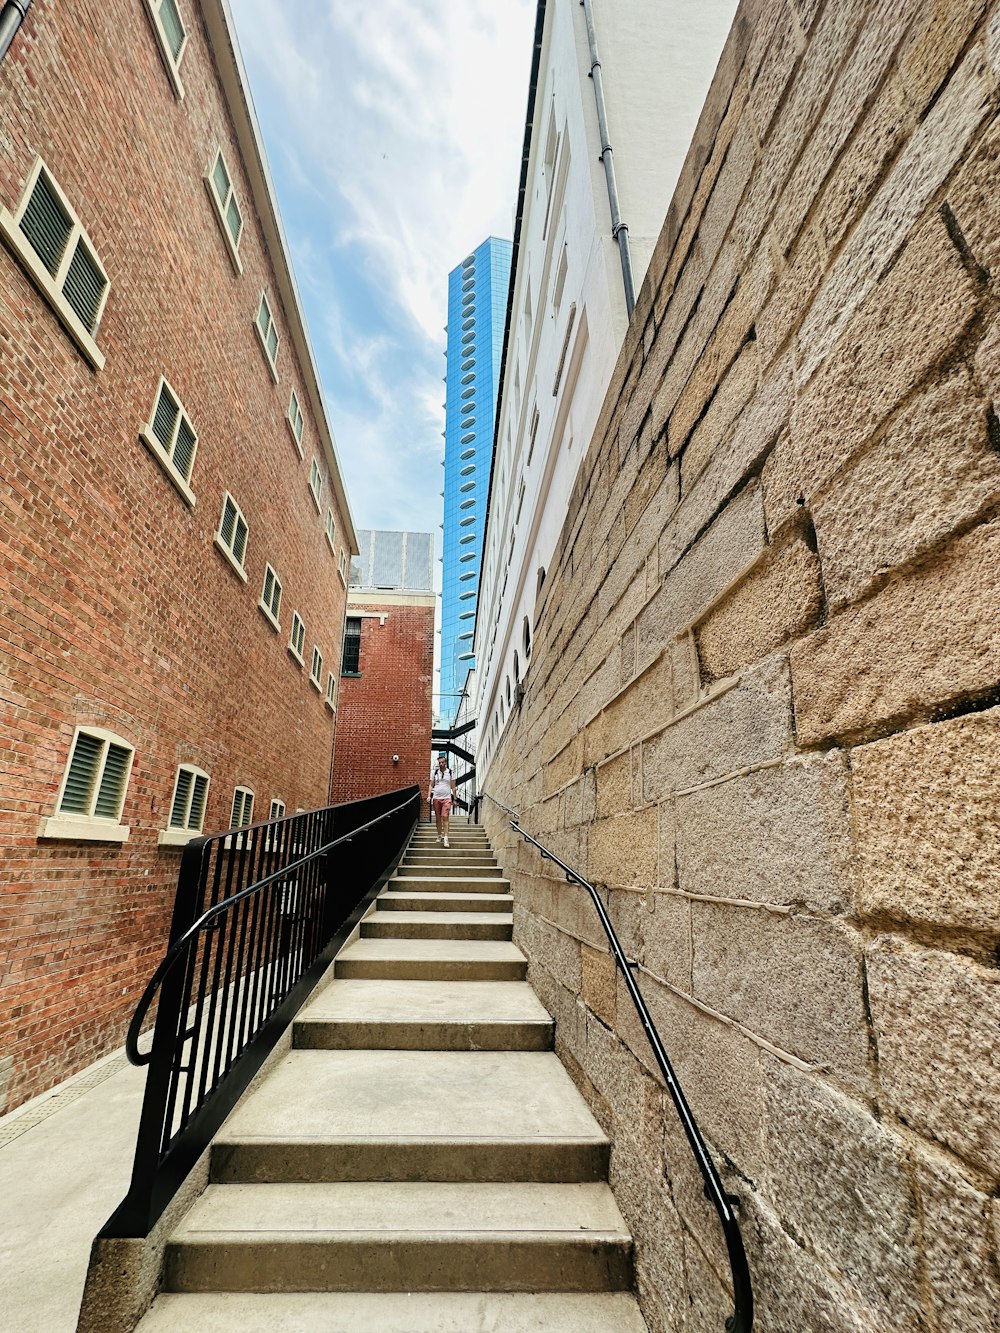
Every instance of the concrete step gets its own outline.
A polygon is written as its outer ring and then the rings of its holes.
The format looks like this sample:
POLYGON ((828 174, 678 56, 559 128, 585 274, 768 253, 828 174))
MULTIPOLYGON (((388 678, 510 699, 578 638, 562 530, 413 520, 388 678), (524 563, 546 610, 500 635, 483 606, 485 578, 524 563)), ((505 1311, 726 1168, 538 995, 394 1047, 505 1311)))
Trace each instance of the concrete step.
POLYGON ((293 1042, 296 1048, 340 1050, 355 1049, 517 1051, 551 1049, 554 1023, 527 982, 477 982, 387 981, 361 980, 334 980, 303 1008, 293 1027, 293 1042))
POLYGON ((449 1333, 648 1333, 634 1297, 624 1293, 498 1293, 476 1292, 430 1293, 308 1293, 186 1294, 161 1294, 137 1327, 137 1333, 293 1333, 449 1333))
POLYGON ((357 939, 340 952, 335 962, 335 977, 395 980, 523 980, 526 975, 526 959, 513 943, 494 941, 411 940, 403 939, 357 939))
POLYGON ((488 846, 478 847, 460 847, 451 843, 447 849, 441 844, 427 847, 417 847, 411 846, 404 854, 404 860, 415 859, 438 859, 446 856, 449 861, 474 861, 493 862, 495 858, 488 846))
POLYGON ((479 892, 492 894, 509 893, 511 886, 510 881, 502 878, 474 876, 441 876, 435 873, 434 875, 418 875, 395 876, 387 882, 387 891, 395 891, 401 887, 407 892, 479 892))
MULTIPOLYGON (((449 839, 455 838, 457 841, 489 845, 489 841, 485 832, 481 826, 468 826, 451 822, 449 829, 449 839)), ((436 843, 438 834, 433 826, 425 826, 416 832, 411 839, 411 845, 415 843, 436 843)))
POLYGON ((434 911, 426 912, 375 911, 361 922, 360 933, 362 938, 464 939, 469 940, 508 940, 512 938, 513 916, 508 914, 451 911, 447 912, 434 911))
POLYGON ((396 872, 397 877, 427 876, 451 878, 469 876, 477 878, 502 878, 502 869, 494 863, 484 863, 471 868, 464 863, 450 863, 444 860, 427 864, 400 864, 396 872))
POLYGON ((478 893, 469 894, 444 892, 415 893, 394 890, 381 893, 377 899, 378 911, 458 912, 471 911, 479 913, 485 912, 510 913, 512 909, 513 895, 478 893))
POLYGON ((325 1183, 351 1181, 520 1182, 579 1183, 605 1180, 610 1144, 556 1056, 552 1052, 380 1050, 295 1050, 288 1054, 267 1081, 243 1100, 219 1134, 212 1149, 211 1179, 228 1184, 325 1183))
POLYGON ((487 1291, 629 1291, 632 1280, 632 1242, 607 1184, 486 1184, 364 1182, 360 1183, 209 1185, 185 1217, 166 1248, 164 1286, 168 1291, 356 1291, 379 1292, 463 1290, 473 1274, 478 1288, 487 1291))

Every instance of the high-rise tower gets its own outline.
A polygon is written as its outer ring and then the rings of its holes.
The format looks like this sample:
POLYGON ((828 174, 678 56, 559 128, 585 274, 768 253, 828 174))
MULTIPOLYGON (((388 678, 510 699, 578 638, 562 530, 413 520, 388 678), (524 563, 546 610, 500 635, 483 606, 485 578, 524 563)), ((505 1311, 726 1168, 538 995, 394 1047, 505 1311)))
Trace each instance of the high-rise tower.
POLYGON ((466 674, 473 665, 473 639, 485 514, 491 465, 495 415, 512 251, 512 242, 491 236, 449 273, 444 498, 440 716, 453 717, 459 705, 466 674))

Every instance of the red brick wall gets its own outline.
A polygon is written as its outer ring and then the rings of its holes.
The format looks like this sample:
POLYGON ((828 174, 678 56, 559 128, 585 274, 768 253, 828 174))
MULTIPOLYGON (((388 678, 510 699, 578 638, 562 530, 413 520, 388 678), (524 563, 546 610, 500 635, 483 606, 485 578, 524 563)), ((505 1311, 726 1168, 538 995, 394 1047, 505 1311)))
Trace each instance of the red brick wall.
MULTIPOLYGON (((209 46, 194 4, 184 8, 192 27, 181 70, 186 97, 175 98, 142 4, 129 0, 37 0, 0 71, 0 205, 14 212, 38 152, 79 214, 112 283, 96 341, 108 359, 101 373, 92 371, 8 248, 0 243, 0 1041, 0 1112, 84 1066, 120 1041, 138 995, 163 950, 180 853, 156 844, 167 819, 178 763, 191 762, 211 774, 205 831, 227 827, 235 783, 256 791, 255 818, 266 818, 272 796, 292 810, 326 803, 334 717, 307 676, 314 643, 337 671, 346 593, 307 485, 310 458, 320 447, 283 310, 209 46), (136 748, 122 819, 132 830, 126 845, 39 840, 41 822, 53 813, 76 724, 96 724, 118 733, 136 748), (139 438, 162 373, 173 383, 200 436, 189 509, 139 438), (202 178, 221 142, 243 206, 242 276, 233 267, 202 178), (212 544, 225 489, 232 492, 249 522, 245 584, 212 544), (275 386, 252 327, 262 289, 266 289, 281 337, 275 386), (279 635, 257 609, 267 560, 284 582, 279 635), (306 413, 303 461, 285 420, 292 386, 306 413), (293 611, 306 621, 305 669, 286 650, 293 611)), ((344 527, 324 464, 323 514, 334 503, 339 543, 344 527)))
POLYGON ((431 763, 432 693, 434 606, 380 605, 376 599, 363 604, 352 600, 348 615, 375 610, 386 616, 384 625, 376 618, 362 617, 359 677, 341 677, 336 746, 331 799, 335 804, 414 783, 427 787, 431 763), (398 765, 391 762, 394 752, 400 756, 398 765))

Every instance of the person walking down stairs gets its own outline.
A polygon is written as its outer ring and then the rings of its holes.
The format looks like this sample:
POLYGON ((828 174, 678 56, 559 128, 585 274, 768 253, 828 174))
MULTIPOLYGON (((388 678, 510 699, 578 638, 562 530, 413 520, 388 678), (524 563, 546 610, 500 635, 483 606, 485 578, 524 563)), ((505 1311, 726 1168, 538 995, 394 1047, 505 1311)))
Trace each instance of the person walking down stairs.
POLYGON ((438 754, 437 767, 432 771, 428 799, 435 816, 438 843, 449 848, 449 822, 453 799, 457 796, 457 787, 453 776, 447 764, 447 754, 443 751, 438 754))

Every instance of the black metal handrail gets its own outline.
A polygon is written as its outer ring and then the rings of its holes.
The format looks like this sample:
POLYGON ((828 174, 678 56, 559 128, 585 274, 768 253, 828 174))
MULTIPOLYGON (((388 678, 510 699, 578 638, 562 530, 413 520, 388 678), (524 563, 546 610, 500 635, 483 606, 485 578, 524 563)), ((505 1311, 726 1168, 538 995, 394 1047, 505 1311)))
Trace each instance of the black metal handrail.
POLYGON ((101 1233, 102 1237, 146 1236, 399 860, 420 813, 421 790, 414 786, 363 800, 289 816, 192 840, 182 854, 169 946, 139 1001, 125 1041, 131 1063, 149 1065, 130 1190, 101 1233), (155 998, 157 1009, 150 1052, 140 1052, 138 1037, 155 998), (370 836, 380 825, 383 837, 370 836))
POLYGON ((568 882, 577 884, 587 891, 596 909, 617 965, 620 970, 679 1118, 690 1148, 703 1179, 706 1196, 714 1207, 722 1226, 732 1277, 734 1297, 734 1313, 726 1321, 727 1333, 751 1333, 753 1325, 753 1290, 741 1230, 734 1210, 740 1198, 727 1192, 670 1061, 632 972, 635 963, 627 958, 597 890, 592 884, 520 826, 520 814, 482 790, 476 800, 474 813, 477 823, 479 807, 483 799, 489 800, 508 815, 511 827, 523 838, 538 849, 543 859, 549 860, 563 871, 568 882))

